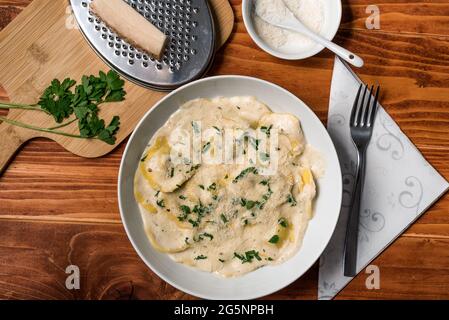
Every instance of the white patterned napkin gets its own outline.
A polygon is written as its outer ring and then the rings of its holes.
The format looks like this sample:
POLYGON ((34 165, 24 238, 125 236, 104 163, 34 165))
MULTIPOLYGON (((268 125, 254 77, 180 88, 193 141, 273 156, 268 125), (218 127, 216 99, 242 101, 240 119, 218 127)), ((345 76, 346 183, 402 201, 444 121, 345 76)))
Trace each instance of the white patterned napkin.
MULTIPOLYGON (((427 161, 380 105, 371 143, 368 149, 365 186, 362 198, 359 232, 358 263, 358 273, 362 270, 439 198, 448 190, 449 184, 427 161)), ((338 152, 342 170, 344 195, 340 217, 334 234, 320 261, 318 295, 318 299, 331 299, 353 279, 343 275, 344 255, 344 244, 349 205, 353 186, 356 163, 356 151, 350 138, 349 123, 350 112, 360 83, 359 79, 345 63, 336 57, 334 68, 330 99, 328 129, 338 152)))

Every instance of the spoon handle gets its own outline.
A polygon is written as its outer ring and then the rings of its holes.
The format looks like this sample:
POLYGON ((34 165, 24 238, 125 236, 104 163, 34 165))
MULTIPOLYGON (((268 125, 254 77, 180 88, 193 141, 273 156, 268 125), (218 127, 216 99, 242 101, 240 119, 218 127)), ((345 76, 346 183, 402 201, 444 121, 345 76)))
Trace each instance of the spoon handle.
POLYGON ((346 61, 351 64, 357 67, 362 67, 364 64, 364 60, 352 52, 326 39, 312 31, 308 28, 300 21, 294 16, 292 12, 288 10, 288 14, 283 21, 279 23, 275 23, 277 26, 298 32, 308 37, 317 43, 318 43, 327 48, 346 61))
POLYGON ((362 58, 350 51, 324 38, 311 31, 308 28, 300 26, 303 28, 294 28, 299 32, 307 36, 316 42, 322 45, 327 48, 346 61, 356 67, 361 67, 365 64, 362 58))

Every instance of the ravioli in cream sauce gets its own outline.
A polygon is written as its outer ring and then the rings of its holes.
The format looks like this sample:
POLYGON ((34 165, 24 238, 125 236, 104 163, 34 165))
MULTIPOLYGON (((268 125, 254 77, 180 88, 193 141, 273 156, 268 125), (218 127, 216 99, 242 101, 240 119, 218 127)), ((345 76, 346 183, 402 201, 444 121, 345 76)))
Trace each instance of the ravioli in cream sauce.
POLYGON ((299 119, 289 114, 274 113, 265 105, 253 97, 234 97, 230 98, 198 99, 187 102, 157 131, 144 152, 135 176, 135 196, 140 208, 146 233, 151 244, 158 251, 169 254, 175 261, 206 271, 229 277, 242 275, 263 266, 282 263, 296 253, 300 247, 309 221, 313 216, 313 202, 316 195, 315 177, 324 171, 324 162, 318 152, 306 144, 299 119))

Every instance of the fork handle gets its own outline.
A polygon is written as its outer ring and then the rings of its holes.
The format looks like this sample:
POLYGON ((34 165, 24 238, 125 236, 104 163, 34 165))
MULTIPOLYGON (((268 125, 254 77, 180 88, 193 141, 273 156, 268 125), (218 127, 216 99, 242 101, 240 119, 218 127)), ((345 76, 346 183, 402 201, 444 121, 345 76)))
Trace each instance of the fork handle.
POLYGON ((363 150, 358 152, 358 167, 355 186, 351 203, 349 218, 347 226, 345 244, 344 276, 353 277, 357 274, 357 259, 358 237, 359 226, 360 208, 362 192, 365 178, 365 165, 366 163, 365 150, 363 150))

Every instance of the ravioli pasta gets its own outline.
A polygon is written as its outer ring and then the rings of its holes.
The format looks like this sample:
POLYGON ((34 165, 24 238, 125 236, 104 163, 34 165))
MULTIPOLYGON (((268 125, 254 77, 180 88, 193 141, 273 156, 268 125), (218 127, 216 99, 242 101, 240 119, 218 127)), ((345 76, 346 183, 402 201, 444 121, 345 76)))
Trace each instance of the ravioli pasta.
POLYGON ((139 205, 146 233, 151 244, 158 251, 169 254, 175 261, 206 271, 216 273, 226 277, 239 276, 266 265, 282 263, 295 254, 300 247, 309 221, 312 217, 312 209, 316 191, 312 166, 322 162, 305 142, 299 120, 294 115, 274 113, 265 105, 252 97, 234 97, 230 98, 198 99, 187 102, 175 113, 155 135, 144 152, 135 176, 135 198, 139 205), (182 162, 173 158, 180 155, 173 150, 182 146, 189 152, 190 158, 183 155, 182 162), (195 155, 201 157, 219 155, 220 162, 195 161, 195 155), (233 133, 230 146, 224 142, 229 131, 233 133), (195 154, 195 141, 200 141, 200 147, 195 154), (255 160, 246 161, 250 154, 256 155, 255 160))

